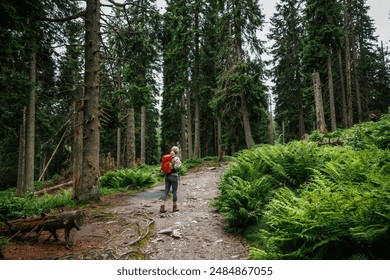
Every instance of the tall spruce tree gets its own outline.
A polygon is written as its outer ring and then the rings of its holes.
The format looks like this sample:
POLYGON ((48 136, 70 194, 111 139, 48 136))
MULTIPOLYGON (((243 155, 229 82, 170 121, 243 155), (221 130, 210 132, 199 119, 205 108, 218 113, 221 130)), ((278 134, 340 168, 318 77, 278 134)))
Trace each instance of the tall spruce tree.
POLYGON ((100 0, 87 0, 86 4, 85 25, 85 59, 84 82, 84 95, 83 114, 84 114, 82 146, 82 168, 81 177, 74 179, 73 197, 77 202, 92 201, 100 201, 99 186, 100 162, 100 118, 101 114, 100 109, 100 21, 100 0))
POLYGON ((365 103, 369 110, 368 115, 368 120, 378 120, 381 115, 387 112, 390 105, 390 94, 388 94, 390 91, 390 52, 388 48, 385 48, 382 41, 381 44, 378 48, 376 54, 377 59, 375 65, 366 65, 366 70, 361 72, 370 73, 368 81, 364 81, 361 87, 365 87, 366 83, 373 86, 369 89, 369 95, 363 95, 363 99, 365 103))
MULTIPOLYGON (((10 112, 0 115, 11 117, 12 121, 10 128, 16 132, 22 122, 22 112, 27 103, 27 99, 20 96, 26 96, 29 88, 34 89, 35 105, 36 113, 30 112, 34 117, 27 118, 32 124, 35 117, 35 129, 32 125, 30 131, 35 133, 34 140, 30 142, 29 152, 32 156, 29 165, 29 180, 19 180, 19 182, 25 181, 20 186, 32 185, 31 180, 38 179, 37 174, 43 172, 39 169, 44 167, 49 156, 53 152, 57 140, 49 141, 54 138, 63 123, 64 113, 61 108, 67 108, 66 112, 69 112, 69 104, 63 104, 58 98, 59 89, 56 82, 57 65, 59 54, 56 50, 56 46, 60 46, 64 43, 61 25, 51 19, 65 17, 71 12, 71 4, 60 1, 20 1, 14 2, 2 1, 2 21, 1 26, 6 28, 1 33, 7 40, 1 40, 8 59, 1 61, 2 73, 7 77, 4 89, 6 94, 10 88, 11 98, 4 99, 4 108, 10 108, 10 112), (36 82, 32 83, 29 80, 29 72, 35 72, 36 82), (14 111, 11 106, 18 106, 14 111), (31 56, 35 62, 31 64, 31 56), (31 69, 30 65, 36 65, 31 69), (8 100, 13 100, 10 104, 8 100), (33 50, 35 54, 31 55, 33 50), (29 71, 35 68, 35 71, 29 71)), ((13 151, 13 157, 7 165, 15 171, 9 171, 16 176, 7 176, 2 178, 17 178, 15 173, 17 160, 13 151)), ((4 155, 11 153, 16 146, 12 143, 5 151, 4 155)), ((57 165, 50 169, 51 174, 65 167, 57 165)), ((26 172, 20 172, 20 176, 26 177, 26 172)), ((14 183, 8 182, 8 185, 16 185, 14 183)), ((13 139, 13 143, 18 142, 13 139)))
POLYGON ((306 78, 305 83, 306 92, 305 101, 308 110, 312 109, 313 99, 312 83, 311 78, 312 73, 317 72, 320 74, 320 78, 322 85, 328 85, 327 90, 322 92, 327 92, 330 102, 324 104, 329 104, 325 109, 327 120, 333 120, 327 122, 328 127, 335 129, 335 116, 335 107, 332 89, 332 79, 333 71, 332 62, 337 59, 337 51, 340 47, 343 32, 342 27, 342 7, 340 2, 336 0, 328 1, 307 0, 304 10, 305 35, 303 53, 303 70, 306 78))
POLYGON ((187 139, 185 139, 185 130, 186 122, 185 113, 190 114, 190 112, 186 112, 186 108, 184 100, 185 96, 189 89, 189 56, 191 41, 191 19, 188 7, 188 1, 180 0, 167 1, 167 8, 164 17, 163 46, 163 74, 162 113, 161 117, 162 125, 162 140, 161 147, 163 152, 169 151, 170 146, 181 144, 181 150, 183 159, 187 158, 187 139))
POLYGON ((263 69, 263 65, 260 57, 263 51, 262 44, 257 35, 257 31, 263 27, 263 18, 258 1, 247 1, 233 0, 220 2, 221 15, 219 26, 219 44, 221 44, 218 55, 218 67, 216 95, 213 102, 213 107, 223 109, 226 115, 230 115, 235 121, 240 120, 242 133, 238 133, 236 125, 230 127, 235 129, 230 129, 231 138, 233 146, 241 146, 241 143, 233 144, 236 139, 237 134, 244 135, 244 142, 246 147, 251 148, 255 143, 253 131, 261 131, 261 123, 264 111, 266 107, 265 88, 262 82, 264 73, 263 69))
POLYGON ((217 70, 217 57, 220 45, 218 42, 218 16, 219 18, 218 0, 208 0, 203 3, 201 11, 202 11, 202 18, 200 26, 200 31, 202 43, 200 49, 200 67, 198 80, 199 86, 199 92, 200 116, 201 124, 200 128, 201 140, 201 155, 220 155, 222 152, 222 132, 220 129, 218 137, 218 122, 221 128, 221 110, 215 110, 209 106, 216 88, 217 70), (221 139, 218 143, 217 139, 221 139))
POLYGON ((22 3, 18 3, 7 1, 0 1, 0 46, 2 50, 0 54, 0 86, 1 90, 0 101, 0 151, 2 158, 0 165, 0 189, 10 186, 15 186, 16 182, 18 166, 15 155, 18 155, 18 147, 19 129, 22 123, 23 108, 27 103, 27 99, 26 90, 29 86, 28 79, 28 50, 25 48, 26 36, 17 36, 27 30, 28 26, 26 23, 26 14, 22 3))
POLYGON ((281 128, 284 123, 285 133, 285 139, 288 141, 301 138, 305 134, 305 129, 303 99, 303 83, 301 73, 301 60, 303 44, 303 31, 302 18, 301 1, 297 0, 282 0, 276 6, 276 12, 271 19, 271 28, 268 38, 274 41, 271 52, 272 58, 272 80, 274 84, 273 91, 276 97, 275 114, 276 121, 281 128))
MULTIPOLYGON (((377 73, 381 71, 383 64, 383 57, 378 50, 380 50, 380 45, 378 42, 378 38, 374 35, 375 31, 373 20, 368 14, 369 7, 366 0, 348 0, 351 17, 351 22, 349 32, 350 40, 352 43, 351 49, 352 63, 351 71, 352 77, 352 88, 354 115, 354 120, 359 121, 367 120, 370 111, 379 110, 383 113, 387 112, 388 101, 383 104, 384 106, 380 109, 374 104, 378 104, 376 100, 378 96, 378 91, 376 91, 378 79, 377 73)), ((387 99, 385 98, 386 87, 379 92, 379 97, 383 102, 387 99)), ((389 88, 389 84, 387 84, 387 89, 389 88)))
POLYGON ((117 139, 117 164, 124 158, 126 167, 133 167, 138 158, 143 163, 155 163, 158 158, 154 155, 158 154, 157 135, 158 112, 156 106, 157 84, 155 74, 157 69, 159 49, 158 42, 160 16, 155 5, 155 1, 141 1, 138 6, 129 3, 122 5, 117 4, 114 8, 114 17, 108 17, 105 26, 108 34, 105 49, 105 69, 107 76, 102 88, 104 100, 104 110, 107 115, 106 122, 103 126, 103 132, 102 139, 108 148, 104 150, 106 154, 114 150, 115 143, 112 139, 117 139), (122 155, 122 142, 126 143, 125 156, 122 155), (122 137, 122 127, 126 127, 126 137, 122 137), (118 130, 111 130, 115 126, 118 130))

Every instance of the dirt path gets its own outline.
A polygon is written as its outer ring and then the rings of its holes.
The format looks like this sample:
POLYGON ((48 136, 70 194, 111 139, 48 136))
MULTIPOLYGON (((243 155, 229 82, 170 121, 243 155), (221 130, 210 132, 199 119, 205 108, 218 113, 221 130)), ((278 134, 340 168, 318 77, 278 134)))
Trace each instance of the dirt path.
POLYGON ((120 195, 115 197, 103 198, 102 202, 86 211, 86 220, 80 231, 72 230, 70 235, 75 245, 70 249, 66 249, 64 244, 52 241, 46 243, 42 241, 48 237, 41 234, 38 240, 28 240, 23 243, 18 243, 2 248, 5 259, 156 259, 165 260, 174 259, 178 260, 199 259, 211 260, 216 259, 248 259, 247 246, 241 237, 229 234, 224 231, 224 220, 209 204, 218 193, 218 184, 220 177, 226 169, 226 165, 217 165, 213 164, 205 164, 188 171, 187 175, 181 177, 178 193, 179 212, 172 213, 172 202, 170 196, 166 206, 168 211, 163 214, 159 213, 160 199, 164 188, 162 184, 133 196, 126 196, 120 195))
MULTIPOLYGON (((227 166, 206 166, 196 171, 191 172, 186 176, 181 176, 179 191, 180 211, 175 213, 161 214, 157 213, 159 202, 159 198, 163 189, 163 185, 157 188, 141 195, 140 198, 147 198, 142 202, 149 203, 148 194, 154 194, 155 198, 152 202, 153 210, 150 215, 155 219, 156 231, 151 238, 151 242, 145 247, 145 254, 148 259, 247 259, 247 249, 241 238, 228 234, 224 230, 224 223, 220 214, 216 212, 210 205, 213 198, 217 196, 218 192, 217 186, 221 175, 227 166), (171 229, 181 238, 174 238, 175 234, 169 235, 157 233, 166 229, 171 229)), ((171 210, 171 200, 167 208, 171 210)))

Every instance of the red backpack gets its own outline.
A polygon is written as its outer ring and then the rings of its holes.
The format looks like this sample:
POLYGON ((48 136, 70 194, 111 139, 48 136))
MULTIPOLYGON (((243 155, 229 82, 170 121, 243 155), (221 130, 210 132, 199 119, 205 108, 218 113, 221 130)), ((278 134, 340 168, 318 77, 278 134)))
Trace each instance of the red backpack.
POLYGON ((163 156, 162 159, 161 169, 164 174, 168 174, 172 173, 172 162, 173 156, 171 154, 167 154, 163 156))

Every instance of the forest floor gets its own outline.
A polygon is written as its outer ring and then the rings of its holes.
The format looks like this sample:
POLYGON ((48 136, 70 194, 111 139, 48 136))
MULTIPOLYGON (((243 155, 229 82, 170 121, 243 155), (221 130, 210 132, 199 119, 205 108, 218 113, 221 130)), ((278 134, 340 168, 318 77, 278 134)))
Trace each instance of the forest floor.
POLYGON ((221 260, 248 259, 248 248, 243 238, 226 232, 224 218, 209 204, 218 194, 218 185, 220 177, 227 168, 227 164, 213 163, 205 163, 188 170, 186 176, 181 176, 178 193, 178 200, 179 212, 172 212, 172 196, 166 203, 167 212, 162 215, 159 211, 164 184, 160 183, 156 187, 145 190, 134 195, 120 194, 102 197, 101 201, 84 210, 84 221, 80 230, 72 229, 70 234, 72 247, 66 248, 64 241, 63 230, 58 230, 59 242, 52 239, 44 243, 50 233, 43 232, 38 236, 32 236, 27 240, 14 240, 12 244, 3 247, 2 252, 5 259, 85 259, 89 260, 108 259, 182 260, 202 259, 207 260, 221 260))

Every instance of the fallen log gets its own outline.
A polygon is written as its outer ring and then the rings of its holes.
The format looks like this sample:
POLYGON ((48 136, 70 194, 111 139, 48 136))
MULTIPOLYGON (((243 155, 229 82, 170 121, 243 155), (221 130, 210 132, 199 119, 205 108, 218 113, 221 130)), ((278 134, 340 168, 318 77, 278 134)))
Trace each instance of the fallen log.
POLYGON ((73 211, 69 211, 56 214, 48 215, 44 215, 40 217, 34 217, 26 219, 21 219, 9 221, 4 222, 8 228, 5 228, 3 225, 0 229, 0 234, 10 236, 8 240, 11 240, 20 234, 26 238, 32 234, 36 233, 38 237, 43 231, 48 231, 52 234, 44 241, 46 242, 53 236, 57 242, 59 239, 56 231, 60 229, 64 229, 65 235, 65 243, 67 247, 69 244, 69 236, 71 229, 75 228, 79 231, 82 224, 83 215, 81 211, 77 210, 73 211))
POLYGON ((34 192, 34 194, 39 196, 45 194, 45 193, 49 193, 63 188, 69 186, 73 184, 73 181, 69 181, 69 182, 59 184, 59 185, 54 186, 47 188, 34 192))

